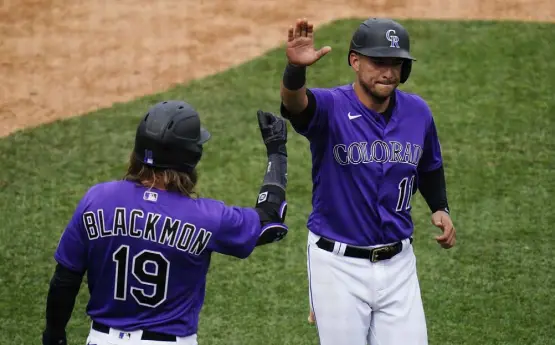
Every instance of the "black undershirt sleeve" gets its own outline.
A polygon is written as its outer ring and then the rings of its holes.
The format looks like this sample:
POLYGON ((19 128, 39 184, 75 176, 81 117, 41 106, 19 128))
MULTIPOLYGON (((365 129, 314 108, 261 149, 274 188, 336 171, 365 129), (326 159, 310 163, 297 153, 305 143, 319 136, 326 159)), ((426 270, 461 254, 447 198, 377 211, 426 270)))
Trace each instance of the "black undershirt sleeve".
POLYGON ((46 327, 43 333, 43 344, 51 344, 62 345, 67 343, 65 330, 71 316, 84 274, 76 273, 57 263, 54 274, 51 280, 47 297, 46 312, 46 327))
POLYGON ((306 93, 308 98, 308 102, 307 106, 301 113, 297 114, 291 114, 285 107, 283 103, 281 103, 280 110, 281 115, 290 122, 292 126, 296 129, 301 131, 305 131, 309 127, 310 123, 314 116, 316 109, 316 100, 314 96, 310 90, 306 88, 306 93))
POLYGON ((425 200, 432 213, 441 210, 445 211, 449 214, 449 207, 447 199, 446 185, 443 165, 440 168, 419 174, 418 185, 418 189, 425 200))

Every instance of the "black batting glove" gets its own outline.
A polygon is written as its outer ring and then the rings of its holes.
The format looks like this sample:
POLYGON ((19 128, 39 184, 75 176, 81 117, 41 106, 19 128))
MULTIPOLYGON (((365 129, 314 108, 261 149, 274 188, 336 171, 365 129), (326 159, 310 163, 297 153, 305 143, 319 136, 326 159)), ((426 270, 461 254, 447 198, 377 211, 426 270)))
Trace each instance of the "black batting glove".
POLYGON ((258 110, 257 112, 258 122, 264 144, 266 145, 268 155, 278 153, 287 156, 286 144, 287 140, 287 126, 285 120, 269 112, 258 110))

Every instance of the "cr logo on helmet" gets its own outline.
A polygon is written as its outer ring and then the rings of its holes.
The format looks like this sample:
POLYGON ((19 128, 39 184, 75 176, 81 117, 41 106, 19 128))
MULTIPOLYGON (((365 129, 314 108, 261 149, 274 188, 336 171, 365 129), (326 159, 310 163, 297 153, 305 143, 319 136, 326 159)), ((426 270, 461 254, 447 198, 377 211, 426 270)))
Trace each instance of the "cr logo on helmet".
POLYGON ((391 42, 390 48, 400 48, 399 43, 399 37, 395 35, 390 34, 392 33, 395 34, 396 32, 395 30, 391 29, 386 32, 386 39, 391 42))

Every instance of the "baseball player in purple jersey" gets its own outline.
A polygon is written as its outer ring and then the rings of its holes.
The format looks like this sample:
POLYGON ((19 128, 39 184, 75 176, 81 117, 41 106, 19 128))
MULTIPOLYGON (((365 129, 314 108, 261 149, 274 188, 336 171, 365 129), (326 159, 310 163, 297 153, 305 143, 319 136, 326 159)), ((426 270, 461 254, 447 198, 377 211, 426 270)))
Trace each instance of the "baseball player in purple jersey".
POLYGON ((210 138, 209 132, 201 126, 198 114, 188 103, 177 101, 167 101, 154 105, 142 119, 137 129, 135 143, 126 175, 123 180, 100 183, 89 189, 79 203, 61 238, 55 253, 57 264, 47 297, 46 314, 46 327, 43 333, 43 345, 66 345, 66 325, 70 318, 83 276, 87 273, 90 298, 86 310, 92 321, 87 345, 138 344, 169 344, 196 345, 199 314, 204 302, 206 278, 212 252, 246 259, 256 247, 281 240, 289 232, 284 222, 286 213, 287 155, 286 145, 287 131, 285 120, 270 113, 258 111, 257 115, 263 141, 267 149, 268 164, 255 207, 229 206, 220 201, 196 196, 194 190, 197 180, 196 166, 202 155, 203 144, 210 138))
POLYGON ((451 248, 455 243, 455 231, 449 214, 440 144, 431 110, 420 96, 396 89, 408 79, 414 58, 410 55, 409 35, 403 26, 393 20, 372 18, 361 23, 352 37, 347 61, 356 75, 353 83, 329 88, 309 88, 305 86, 307 68, 332 50, 330 46, 314 49, 313 26, 305 20, 298 20, 295 27, 289 29, 286 53, 288 60, 281 86, 281 114, 290 121, 295 131, 308 139, 312 155, 313 209, 308 220, 307 260, 311 309, 309 320, 316 322, 321 345, 424 345, 428 343, 425 319, 412 244, 413 224, 411 217, 411 197, 418 189, 430 208, 432 221, 443 233, 435 238, 443 248, 451 248))

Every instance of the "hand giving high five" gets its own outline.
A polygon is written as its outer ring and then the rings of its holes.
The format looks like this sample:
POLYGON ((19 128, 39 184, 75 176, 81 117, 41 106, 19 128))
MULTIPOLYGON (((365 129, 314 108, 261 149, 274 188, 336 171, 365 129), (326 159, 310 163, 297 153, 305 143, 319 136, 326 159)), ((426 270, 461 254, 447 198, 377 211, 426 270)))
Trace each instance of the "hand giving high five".
POLYGON ((313 24, 308 23, 307 19, 298 19, 296 23, 295 27, 291 26, 288 32, 288 39, 286 51, 286 56, 291 64, 299 66, 309 66, 331 51, 331 47, 325 46, 317 51, 314 47, 313 37, 314 28, 313 24))

